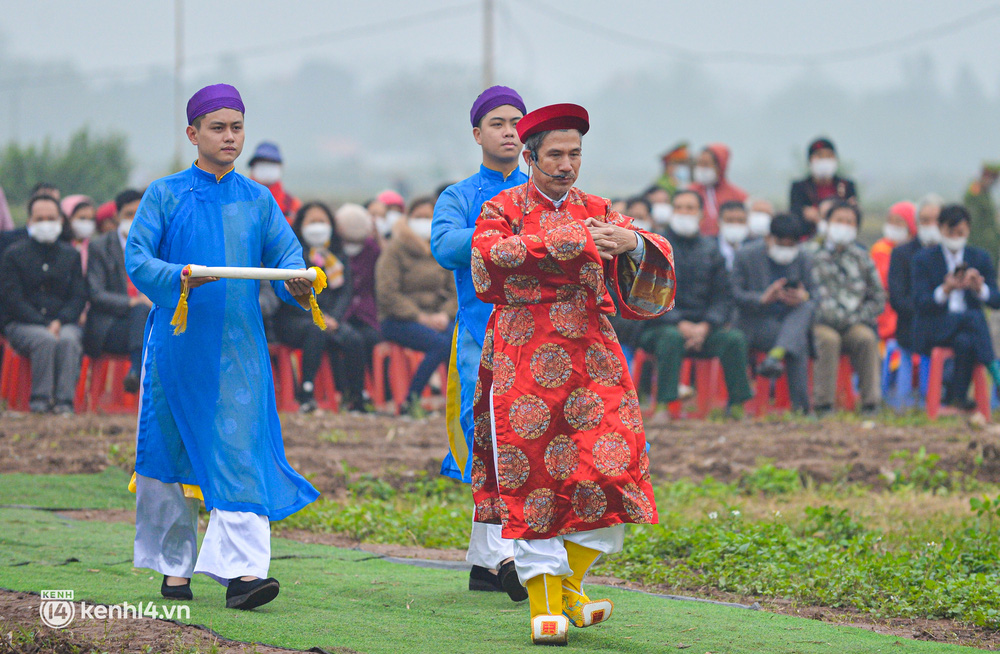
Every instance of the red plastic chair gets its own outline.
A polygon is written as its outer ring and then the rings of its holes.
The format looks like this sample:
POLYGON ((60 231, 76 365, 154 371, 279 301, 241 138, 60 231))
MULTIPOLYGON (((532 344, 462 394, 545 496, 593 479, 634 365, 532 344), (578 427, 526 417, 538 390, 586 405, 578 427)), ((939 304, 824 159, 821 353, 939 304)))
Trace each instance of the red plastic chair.
POLYGON ((130 358, 126 355, 105 354, 92 360, 85 359, 84 366, 81 372, 81 380, 85 379, 88 368, 90 373, 90 387, 88 411, 115 414, 136 412, 138 405, 138 394, 125 393, 123 383, 131 368, 130 358))
POLYGON ((857 404, 857 397, 853 385, 853 378, 854 372, 851 364, 850 359, 847 355, 841 355, 838 368, 837 387, 837 405, 847 411, 854 411, 857 404))
MULTIPOLYGON (((950 348, 937 347, 932 349, 926 401, 927 415, 932 420, 936 420, 940 412, 943 387, 943 378, 944 364, 947 359, 954 357, 954 351, 950 348)), ((991 419, 991 410, 990 391, 985 366, 976 363, 973 374, 973 386, 977 412, 983 415, 988 423, 991 419)))
MULTIPOLYGON (((13 347, 5 341, 0 340, 3 348, 3 356, 0 365, 0 396, 6 401, 8 410, 19 411, 29 411, 31 384, 31 369, 30 360, 17 354, 13 347)), ((86 388, 87 374, 89 359, 85 356, 82 361, 81 371, 74 396, 74 410, 78 413, 85 411, 86 388)))

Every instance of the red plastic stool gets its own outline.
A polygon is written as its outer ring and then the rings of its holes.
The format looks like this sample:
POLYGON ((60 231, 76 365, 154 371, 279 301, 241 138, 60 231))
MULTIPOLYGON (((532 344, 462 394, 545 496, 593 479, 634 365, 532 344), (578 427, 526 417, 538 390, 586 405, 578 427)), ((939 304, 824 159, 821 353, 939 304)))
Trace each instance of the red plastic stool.
POLYGON ((137 411, 138 401, 138 394, 128 393, 124 391, 123 383, 131 368, 130 358, 126 355, 117 355, 107 354, 94 359, 89 363, 90 375, 90 390, 89 411, 107 413, 131 413, 137 411))
POLYGON ((296 412, 299 406, 295 400, 295 383, 292 368, 292 361, 293 349, 278 343, 270 343, 268 347, 272 365, 272 376, 274 384, 277 410, 281 412, 296 412))
POLYGON ((857 400, 853 385, 853 376, 854 372, 848 355, 841 355, 838 367, 836 398, 838 406, 847 411, 855 411, 857 400))
MULTIPOLYGON (((319 408, 334 412, 339 412, 339 401, 337 392, 331 363, 326 352, 322 357, 320 367, 317 373, 314 383, 314 397, 319 408)), ((302 368, 301 363, 302 350, 296 350, 296 355, 299 366, 300 376, 302 368)))
MULTIPOLYGON (((940 411, 943 387, 943 378, 944 362, 949 358, 955 357, 952 348, 937 347, 932 349, 926 401, 927 415, 932 420, 936 420, 940 411)), ((985 367, 979 363, 974 366, 973 379, 974 394, 977 410, 989 422, 991 418, 990 390, 985 367)))
MULTIPOLYGON (((721 383, 722 377, 721 365, 717 358, 706 359, 685 357, 683 360, 679 377, 681 383, 691 385, 693 372, 696 395, 696 410, 689 413, 689 417, 704 419, 721 400, 721 406, 725 406, 727 397, 724 383, 721 383)), ((634 386, 638 389, 642 375, 642 369, 648 361, 655 361, 654 357, 642 349, 636 349, 632 361, 632 375, 634 386)), ((668 405, 668 410, 674 419, 682 416, 682 401, 676 400, 668 405)), ((644 413, 648 414, 655 410, 658 379, 651 384, 651 394, 652 398, 650 406, 644 413)))
POLYGON ((29 406, 31 387, 31 376, 30 361, 16 353, 9 343, 4 342, 4 348, 0 374, 0 395, 6 401, 8 409, 15 411, 27 411, 29 406))
MULTIPOLYGON (((756 375, 755 388, 755 397, 748 403, 748 413, 756 417, 761 417, 770 412, 784 412, 791 409, 790 395, 787 374, 783 373, 776 381, 774 391, 774 401, 772 405, 770 396, 771 386, 771 379, 760 375, 756 375)), ((759 365, 767 355, 763 352, 757 352, 754 361, 755 365, 759 365)))

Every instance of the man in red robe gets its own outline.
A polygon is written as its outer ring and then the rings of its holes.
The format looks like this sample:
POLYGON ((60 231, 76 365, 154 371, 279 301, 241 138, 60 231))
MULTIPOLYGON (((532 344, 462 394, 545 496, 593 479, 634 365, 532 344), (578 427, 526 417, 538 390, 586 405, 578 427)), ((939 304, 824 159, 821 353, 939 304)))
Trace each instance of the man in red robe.
POLYGON ((496 305, 487 328, 475 401, 475 436, 472 478, 477 521, 503 524, 502 536, 515 540, 515 567, 529 594, 533 643, 564 644, 569 622, 581 628, 609 619, 613 606, 608 600, 591 601, 582 590, 582 578, 601 555, 621 550, 625 523, 654 524, 657 520, 638 398, 616 335, 606 315, 616 313, 608 285, 614 289, 623 317, 643 320, 664 314, 673 304, 675 282, 670 244, 661 236, 633 227, 631 219, 612 210, 608 200, 582 192, 573 186, 580 168, 582 136, 590 129, 588 113, 577 105, 562 104, 541 108, 522 117, 517 128, 532 175, 528 183, 506 190, 484 205, 472 239, 472 277, 479 299, 496 305))

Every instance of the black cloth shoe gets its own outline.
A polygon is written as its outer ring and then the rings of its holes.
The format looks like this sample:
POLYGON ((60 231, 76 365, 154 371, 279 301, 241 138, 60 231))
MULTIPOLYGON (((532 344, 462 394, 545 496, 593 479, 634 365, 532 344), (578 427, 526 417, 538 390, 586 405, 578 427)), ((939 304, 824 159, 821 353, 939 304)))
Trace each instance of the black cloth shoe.
POLYGON ((501 585, 497 574, 490 572, 490 570, 481 566, 473 565, 469 577, 469 591, 499 592, 504 592, 504 588, 501 585))
POLYGON ((834 410, 832 405, 823 404, 821 405, 815 405, 814 408, 815 415, 819 418, 821 418, 832 414, 834 410))
POLYGON ((279 583, 275 578, 259 579, 248 581, 243 581, 239 578, 230 579, 226 594, 226 607, 243 610, 250 610, 265 604, 276 598, 279 592, 279 583))
POLYGON ((127 393, 134 394, 139 391, 140 383, 139 375, 133 372, 131 372, 123 379, 123 390, 127 393))
POLYGON ((160 592, 163 597, 168 599, 185 600, 193 600, 193 594, 190 585, 190 581, 184 585, 176 586, 169 586, 167 583, 167 576, 164 574, 160 592))
POLYGON ((527 589, 520 583, 513 560, 500 565, 497 576, 504 591, 505 590, 512 601, 519 602, 526 600, 528 597, 527 589))
POLYGON ((781 377, 784 372, 784 367, 781 361, 771 356, 766 356, 757 367, 756 371, 758 375, 773 379, 781 377))

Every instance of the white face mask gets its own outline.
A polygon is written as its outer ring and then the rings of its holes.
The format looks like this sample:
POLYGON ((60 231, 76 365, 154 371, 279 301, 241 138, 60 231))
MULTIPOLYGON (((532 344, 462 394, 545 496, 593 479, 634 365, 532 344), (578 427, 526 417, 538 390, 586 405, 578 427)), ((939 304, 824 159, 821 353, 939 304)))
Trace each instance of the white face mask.
POLYGON ((343 248, 344 252, 348 257, 352 257, 356 256, 362 252, 364 248, 364 243, 344 243, 343 248))
POLYGON ((834 223, 828 225, 827 234, 827 240, 835 246, 846 245, 854 241, 857 237, 857 228, 843 223, 834 223))
POLYGON ((58 220, 46 220, 29 224, 27 227, 28 235, 39 243, 46 244, 51 244, 55 242, 61 234, 63 226, 62 222, 58 220))
POLYGON ((678 236, 690 238, 698 234, 700 221, 698 216, 686 214, 675 213, 671 220, 671 228, 678 236))
POLYGON ((750 234, 755 237, 762 237, 768 235, 771 222, 771 217, 768 213, 757 211, 749 212, 748 221, 748 225, 750 234))
POLYGON ((810 160, 810 170, 811 174, 815 179, 826 180, 831 180, 835 175, 838 168, 838 162, 836 158, 831 158, 823 157, 810 160))
POLYGON ((119 234, 122 238, 127 239, 130 229, 132 225, 133 221, 132 219, 125 219, 120 221, 117 230, 119 234))
POLYGON ((909 232, 907 228, 886 223, 883 228, 883 236, 895 244, 903 243, 909 238, 909 232))
POLYGON ((750 230, 747 224, 737 223, 722 223, 720 226, 720 235, 724 240, 732 245, 737 245, 746 240, 749 235, 750 230))
POLYGON ((90 238, 96 230, 96 221, 88 219, 75 219, 71 221, 71 226, 75 237, 79 240, 85 240, 90 238))
POLYGON ((957 253, 966 247, 967 241, 967 237, 941 237, 941 244, 953 253, 957 253))
POLYGON ((668 203, 660 202, 652 204, 651 209, 651 217, 654 222, 659 225, 668 225, 673 214, 672 206, 668 203))
POLYGON ((938 225, 934 224, 928 224, 918 226, 918 237, 921 243, 925 246, 934 245, 940 243, 941 239, 941 234, 938 225))
POLYGON ((651 221, 643 219, 633 219, 633 226, 639 229, 647 231, 653 231, 653 225, 651 221))
POLYGON ((776 244, 768 246, 768 257, 777 264, 782 266, 790 264, 798 255, 799 248, 796 246, 784 246, 776 244))
POLYGON ((301 230, 303 239, 309 247, 322 247, 328 244, 332 235, 332 227, 329 223, 323 222, 314 222, 302 226, 301 230))
POLYGON ((254 180, 264 185, 271 185, 281 180, 282 166, 280 163, 261 161, 254 164, 250 169, 251 176, 254 180))
POLYGON ((415 234, 421 238, 429 241, 431 237, 431 233, 432 219, 428 218, 409 218, 408 223, 409 227, 415 234))
POLYGON ((693 170, 693 181, 698 184, 705 186, 714 186, 717 182, 718 178, 715 168, 708 166, 696 166, 693 170))
POLYGON ((826 238, 828 231, 828 222, 821 220, 817 224, 817 235, 822 238, 826 238))
POLYGON ((390 209, 383 218, 376 218, 376 228, 383 237, 387 237, 389 236, 394 225, 403 215, 401 212, 395 209, 390 209))

